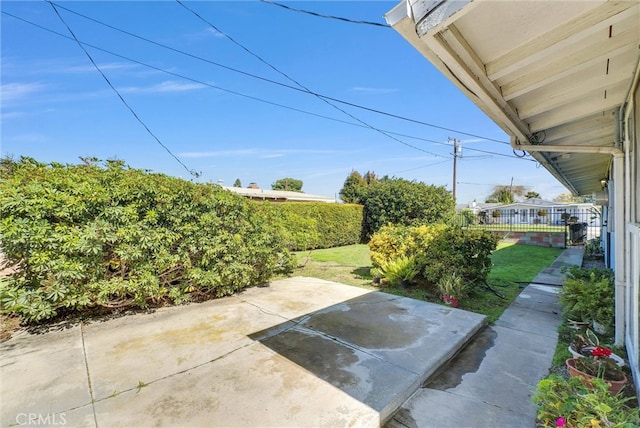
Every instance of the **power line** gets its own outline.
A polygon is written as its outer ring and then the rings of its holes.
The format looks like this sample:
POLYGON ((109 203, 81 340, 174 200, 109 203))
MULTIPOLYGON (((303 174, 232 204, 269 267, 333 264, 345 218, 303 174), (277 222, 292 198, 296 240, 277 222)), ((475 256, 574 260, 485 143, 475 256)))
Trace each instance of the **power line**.
POLYGON ((309 93, 313 94, 319 99, 330 106, 373 130, 403 145, 432 155, 438 157, 446 157, 417 147, 403 141, 387 133, 380 129, 373 126, 353 115, 333 104, 325 98, 313 92, 308 88, 254 52, 236 40, 228 34, 203 17, 195 11, 187 6, 180 0, 176 0, 176 2, 189 11, 202 21, 207 24, 216 31, 222 34, 233 43, 270 68, 309 93))
MULTIPOLYGON (((420 125, 434 128, 502 144, 509 145, 507 142, 459 130, 436 125, 431 123, 398 115, 380 110, 371 108, 312 91, 299 84, 292 79, 289 79, 300 86, 298 87, 293 86, 222 64, 217 62, 152 40, 128 31, 121 29, 58 4, 57 7, 98 24, 138 39, 172 51, 210 64, 224 69, 269 83, 293 90, 310 94, 323 99, 339 103, 363 110, 420 125)), ((189 10, 217 31, 224 35, 237 44, 268 65, 272 66, 248 50, 200 16, 186 7, 185 5, 179 2, 184 7, 189 10)), ((289 78, 287 75, 274 68, 278 72, 289 78)))
POLYGON ((59 12, 53 2, 46 0, 52 7, 55 13, 70 33, 75 41, 86 55, 90 61, 106 82, 111 89, 115 92, 118 97, 131 113, 134 117, 156 141, 159 145, 165 149, 184 169, 197 178, 202 174, 195 171, 196 170, 191 170, 164 144, 158 138, 149 128, 127 102, 96 63, 93 58, 78 39, 75 34, 59 12))
POLYGON ((394 175, 398 173, 401 173, 414 170, 425 168, 441 164, 447 162, 451 161, 451 159, 446 159, 446 160, 433 163, 417 167, 407 169, 395 172, 391 174, 394 175))
MULTIPOLYGON (((356 127, 367 128, 363 125, 315 113, 278 103, 218 86, 155 66, 111 51, 83 41, 78 41, 83 45, 139 65, 173 76, 221 91, 263 103, 290 110, 320 118, 356 127)), ((51 33, 63 38, 74 41, 73 38, 16 15, 10 13, 3 10, 2 14, 6 15, 47 32, 51 33)), ((384 131, 387 133, 430 143, 442 145, 450 145, 443 142, 430 139, 387 130, 384 131)), ((467 150, 487 153, 492 155, 506 157, 512 159, 522 159, 522 157, 468 147, 467 150)), ((532 162, 537 162, 531 159, 523 159, 532 162)))
POLYGON ((327 15, 301 9, 294 8, 290 6, 283 4, 267 0, 259 0, 264 3, 273 5, 295 12, 312 15, 317 17, 337 20, 349 23, 369 25, 386 28, 391 28, 391 26, 387 24, 380 23, 368 21, 354 20, 347 18, 330 15, 327 15))

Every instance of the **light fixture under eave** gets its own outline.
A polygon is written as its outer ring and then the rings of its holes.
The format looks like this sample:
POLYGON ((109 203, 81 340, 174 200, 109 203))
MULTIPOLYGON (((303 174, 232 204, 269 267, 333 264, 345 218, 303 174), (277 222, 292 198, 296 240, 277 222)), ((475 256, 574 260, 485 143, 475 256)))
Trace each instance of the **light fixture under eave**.
POLYGON ((600 180, 601 188, 604 189, 607 187, 608 183, 608 179, 607 178, 603 178, 600 180))

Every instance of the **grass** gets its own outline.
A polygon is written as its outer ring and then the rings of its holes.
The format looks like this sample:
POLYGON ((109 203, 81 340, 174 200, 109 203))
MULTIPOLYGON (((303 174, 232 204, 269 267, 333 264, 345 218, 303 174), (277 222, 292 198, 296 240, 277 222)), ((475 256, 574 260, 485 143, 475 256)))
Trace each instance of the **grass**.
MULTIPOLYGON (((500 243, 497 250, 492 254, 493 267, 488 279, 489 286, 505 298, 499 297, 488 289, 478 288, 468 297, 461 301, 460 308, 487 315, 490 324, 496 320, 521 291, 521 286, 533 280, 538 272, 552 263, 562 250, 553 248, 519 245, 511 243, 500 243)), ((432 287, 418 285, 406 288, 388 287, 373 287, 370 271, 371 265, 368 245, 352 245, 348 246, 297 253, 300 266, 292 275, 319 278, 374 290, 378 289, 389 293, 426 301, 441 302, 436 290, 432 287)))

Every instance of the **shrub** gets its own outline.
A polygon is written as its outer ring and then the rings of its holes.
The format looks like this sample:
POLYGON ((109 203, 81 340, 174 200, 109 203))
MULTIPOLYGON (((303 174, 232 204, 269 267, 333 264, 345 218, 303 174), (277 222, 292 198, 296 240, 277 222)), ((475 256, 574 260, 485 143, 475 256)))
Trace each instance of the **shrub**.
POLYGON ((614 287, 613 272, 608 269, 584 269, 575 267, 570 270, 560 295, 560 302, 563 307, 563 314, 566 318, 590 323, 595 321, 603 325, 608 331, 612 328, 614 321, 614 287))
POLYGON ((397 178, 385 178, 371 185, 370 185, 363 199, 364 209, 364 216, 362 233, 365 241, 386 224, 405 225, 405 226, 437 223, 450 220, 454 213, 455 205, 452 195, 443 187, 439 187, 397 178))
POLYGON ((558 426, 575 427, 637 427, 640 423, 640 412, 638 408, 630 408, 625 404, 633 398, 623 398, 617 395, 612 395, 608 390, 608 384, 600 378, 591 379, 591 387, 585 386, 579 377, 572 377, 567 380, 557 375, 553 375, 540 381, 532 400, 538 406, 537 417, 539 424, 543 427, 554 427, 558 426))
POLYGON ((395 259, 402 255, 415 258, 415 262, 419 270, 418 276, 434 284, 454 270, 458 272, 466 282, 479 283, 485 281, 491 268, 490 255, 497 245, 497 238, 488 232, 481 230, 472 230, 441 224, 427 226, 425 225, 412 227, 387 225, 374 235, 369 243, 373 265, 379 267, 390 260, 395 259))
POLYGON ((284 235, 290 250, 303 250, 319 248, 330 248, 359 243, 360 239, 363 217, 363 209, 362 205, 344 204, 336 204, 320 202, 296 202, 284 203, 254 202, 260 206, 260 210, 266 213, 271 220, 281 230, 284 235))
POLYGON ((410 281, 418 274, 418 268, 413 257, 409 257, 401 255, 396 258, 390 260, 381 265, 380 269, 384 277, 393 285, 398 284, 402 281, 410 281))
POLYGON ((96 307, 142 307, 167 300, 180 304, 194 296, 224 296, 248 286, 265 282, 280 268, 291 269, 292 261, 279 232, 255 206, 243 198, 214 185, 197 184, 159 174, 152 174, 126 167, 122 161, 107 161, 102 167, 94 163, 79 165, 43 164, 25 157, 19 162, 2 160, 0 188, 0 206, 4 215, 0 222, 1 246, 7 264, 17 271, 0 284, 1 312, 19 314, 29 322, 52 318, 60 311, 78 311, 96 307))

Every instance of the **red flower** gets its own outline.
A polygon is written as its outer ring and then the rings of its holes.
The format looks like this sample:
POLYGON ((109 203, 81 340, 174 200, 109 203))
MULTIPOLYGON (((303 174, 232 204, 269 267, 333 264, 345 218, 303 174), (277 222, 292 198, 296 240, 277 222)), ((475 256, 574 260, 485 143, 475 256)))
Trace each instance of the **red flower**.
POLYGON ((613 353, 610 349, 598 346, 596 348, 591 351, 592 356, 597 357, 608 357, 613 353))

